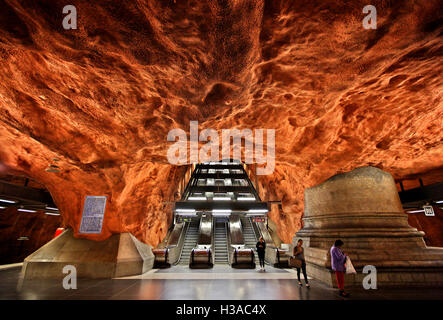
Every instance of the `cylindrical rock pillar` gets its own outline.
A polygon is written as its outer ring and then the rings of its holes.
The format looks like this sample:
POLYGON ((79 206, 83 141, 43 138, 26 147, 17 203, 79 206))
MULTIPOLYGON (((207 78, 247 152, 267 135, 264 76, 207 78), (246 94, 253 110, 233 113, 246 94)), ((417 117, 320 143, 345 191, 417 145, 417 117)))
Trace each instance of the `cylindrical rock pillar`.
POLYGON ((443 249, 433 248, 427 248, 423 239, 424 233, 408 225, 407 216, 403 211, 394 180, 390 174, 374 167, 362 167, 350 172, 334 176, 321 184, 305 190, 305 199, 304 226, 296 235, 293 240, 294 245, 299 238, 303 239, 306 250, 306 258, 308 269, 313 277, 335 286, 335 281, 331 268, 329 251, 335 240, 340 239, 345 243, 344 249, 351 258, 359 274, 347 277, 348 284, 355 285, 361 285, 363 276, 361 272, 365 265, 373 265, 377 268, 379 284, 384 285, 402 284, 417 285, 438 281, 443 282, 443 249))

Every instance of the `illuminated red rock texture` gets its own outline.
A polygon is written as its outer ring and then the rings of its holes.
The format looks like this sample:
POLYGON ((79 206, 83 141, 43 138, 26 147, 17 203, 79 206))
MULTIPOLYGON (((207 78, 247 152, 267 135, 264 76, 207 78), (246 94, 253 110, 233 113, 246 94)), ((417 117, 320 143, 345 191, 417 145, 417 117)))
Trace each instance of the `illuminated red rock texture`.
POLYGON ((420 176, 427 185, 441 180, 443 163, 442 45, 442 9, 440 0, 396 1, 370 1, 378 10, 377 30, 367 30, 362 27, 364 1, 259 0, 215 1, 70 1, 78 10, 78 30, 64 30, 62 25, 64 1, 46 1, 5 0, 0 3, 0 148, 1 169, 3 173, 27 176, 44 184, 50 191, 63 216, 65 224, 78 230, 84 195, 108 195, 108 200, 103 231, 100 235, 75 235, 100 240, 119 232, 131 232, 141 240, 155 246, 165 235, 172 216, 171 204, 186 167, 170 165, 165 155, 170 144, 165 140, 170 129, 181 128, 188 132, 190 120, 198 120, 200 129, 276 129, 276 168, 272 175, 259 177, 260 191, 264 200, 282 200, 281 210, 274 208, 270 216, 277 224, 281 238, 288 243, 301 225, 304 188, 318 184, 335 174, 370 165, 383 169, 398 179, 420 176), (45 171, 50 164, 60 166, 59 173, 45 171))

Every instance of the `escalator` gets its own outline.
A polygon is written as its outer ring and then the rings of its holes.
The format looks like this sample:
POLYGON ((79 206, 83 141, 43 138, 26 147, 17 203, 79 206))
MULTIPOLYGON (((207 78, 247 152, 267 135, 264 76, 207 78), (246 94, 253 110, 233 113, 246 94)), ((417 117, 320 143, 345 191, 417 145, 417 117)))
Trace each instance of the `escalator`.
POLYGON ((242 226, 242 222, 239 215, 231 215, 229 218, 229 234, 228 239, 230 246, 229 245, 230 257, 231 257, 230 261, 232 268, 255 268, 256 265, 255 260, 255 253, 253 249, 245 245, 244 235, 242 226))
POLYGON ((265 259, 268 264, 279 267, 286 267, 289 254, 289 244, 282 245, 277 233, 269 227, 267 216, 269 209, 269 203, 263 202, 248 175, 248 167, 240 162, 231 159, 217 162, 208 162, 197 164, 191 168, 189 180, 185 189, 183 181, 180 201, 176 201, 174 207, 174 221, 164 240, 153 252, 155 256, 155 266, 159 268, 172 266, 177 264, 189 266, 191 268, 211 268, 214 264, 221 265, 229 265, 235 268, 254 268, 258 262, 258 257, 256 253, 256 243, 261 235, 267 244, 265 259))
POLYGON ((184 240, 183 246, 178 263, 180 265, 189 265, 190 261, 191 252, 195 247, 199 238, 199 228, 200 220, 196 220, 186 223, 189 224, 186 233, 184 240))
MULTIPOLYGON (((191 249, 190 253, 189 268, 209 268, 213 267, 214 262, 213 251, 214 240, 213 233, 213 219, 211 214, 202 214, 198 230, 198 239, 193 248, 191 249)), ((190 246, 193 243, 189 243, 190 246)))
POLYGON ((228 251, 227 234, 226 225, 226 221, 217 221, 216 219, 215 226, 215 264, 228 264, 229 260, 228 251))
MULTIPOLYGON (((241 219, 242 228, 245 247, 249 248, 254 250, 255 253, 256 248, 256 244, 258 240, 257 236, 251 221, 249 217, 243 216, 241 219)), ((255 262, 257 265, 259 264, 258 255, 255 255, 255 262)))

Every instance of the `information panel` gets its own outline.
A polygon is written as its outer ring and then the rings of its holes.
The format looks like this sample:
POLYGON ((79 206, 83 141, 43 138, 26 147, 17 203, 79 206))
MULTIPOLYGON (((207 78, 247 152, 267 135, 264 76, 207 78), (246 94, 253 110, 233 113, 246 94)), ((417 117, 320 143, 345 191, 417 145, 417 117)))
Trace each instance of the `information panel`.
POLYGON ((79 233, 101 233, 106 204, 107 196, 86 196, 85 202, 84 204, 81 223, 79 233))
POLYGON ((435 214, 432 206, 423 206, 424 210, 425 216, 435 216, 435 214))

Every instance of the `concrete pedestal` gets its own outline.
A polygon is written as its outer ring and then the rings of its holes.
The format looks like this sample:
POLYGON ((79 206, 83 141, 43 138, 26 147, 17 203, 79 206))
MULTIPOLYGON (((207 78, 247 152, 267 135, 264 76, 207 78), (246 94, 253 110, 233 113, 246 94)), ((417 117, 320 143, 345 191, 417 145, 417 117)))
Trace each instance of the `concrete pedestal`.
POLYGON ((72 229, 69 229, 39 249, 25 259, 23 265, 21 275, 21 280, 32 279, 62 279, 67 275, 63 273, 63 268, 67 265, 71 265, 76 267, 78 278, 110 278, 141 274, 152 268, 154 261, 154 257, 151 247, 141 242, 129 233, 116 234, 103 241, 95 241, 84 239, 78 239, 73 237, 72 229))
POLYGON ((377 286, 443 286, 443 248, 426 247, 423 237, 424 233, 408 225, 407 216, 403 211, 394 180, 390 174, 373 167, 357 168, 351 172, 334 176, 322 184, 305 190, 305 199, 304 226, 293 238, 294 246, 299 239, 303 239, 304 243, 308 275, 332 286, 336 287, 335 275, 331 269, 330 249, 336 239, 341 239, 344 243, 343 251, 350 257, 357 272, 357 275, 345 275, 346 286, 362 286, 362 279, 367 275, 361 273, 364 265, 374 265, 377 270, 377 286))

